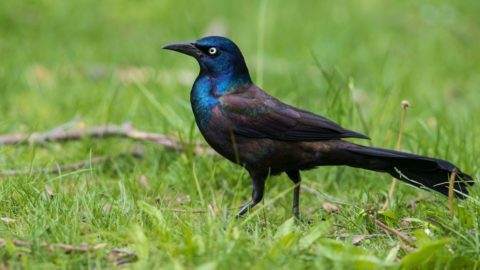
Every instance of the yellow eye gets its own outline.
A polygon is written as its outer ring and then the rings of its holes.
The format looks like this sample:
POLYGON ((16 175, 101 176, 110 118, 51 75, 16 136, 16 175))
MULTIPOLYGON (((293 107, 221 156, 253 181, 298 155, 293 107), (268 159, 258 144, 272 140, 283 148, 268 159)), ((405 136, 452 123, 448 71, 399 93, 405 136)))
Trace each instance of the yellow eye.
POLYGON ((217 48, 213 47, 211 47, 208 49, 208 53, 211 55, 215 55, 217 52, 217 48))

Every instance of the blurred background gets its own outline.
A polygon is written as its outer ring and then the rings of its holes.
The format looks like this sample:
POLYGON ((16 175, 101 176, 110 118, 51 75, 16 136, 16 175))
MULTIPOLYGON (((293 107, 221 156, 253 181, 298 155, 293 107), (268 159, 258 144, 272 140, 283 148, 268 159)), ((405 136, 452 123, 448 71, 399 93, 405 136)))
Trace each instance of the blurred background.
MULTIPOLYGON (((189 101, 189 91, 198 71, 198 64, 191 58, 160 49, 162 45, 176 41, 193 40, 212 34, 228 36, 241 48, 255 82, 269 93, 288 103, 323 115, 350 129, 369 135, 373 141, 363 143, 389 148, 395 147, 403 99, 410 101, 402 150, 448 159, 478 179, 480 94, 480 1, 471 0, 449 1, 390 1, 372 0, 350 1, 285 1, 281 0, 211 1, 199 0, 151 1, 103 0, 64 1, 58 0, 2 0, 0 4, 0 134, 49 130, 73 119, 82 119, 77 124, 83 128, 102 124, 131 122, 136 128, 180 137, 186 140, 203 141, 194 124, 189 101)), ((79 173, 58 182, 57 175, 16 177, 0 187, 3 199, 0 209, 4 216, 27 217, 30 222, 0 227, 0 236, 13 235, 25 239, 74 242, 85 241, 84 235, 95 231, 110 243, 123 244, 122 237, 114 234, 132 222, 142 223, 136 218, 139 211, 136 201, 141 199, 153 204, 160 198, 186 198, 179 207, 205 208, 192 184, 194 177, 200 179, 206 201, 217 201, 216 207, 235 207, 250 196, 250 183, 243 170, 218 157, 187 157, 150 145, 143 161, 121 159, 87 173, 79 173), (55 209, 45 197, 33 196, 43 192, 45 182, 57 193, 55 209), (143 175, 151 188, 145 190, 137 180, 143 175), (101 208, 108 204, 113 214, 106 218, 101 208), (95 209, 81 220, 79 212, 95 209), (46 231, 44 221, 55 220, 46 231)), ((116 139, 98 141, 88 140, 38 147, 18 146, 0 147, 0 170, 36 167, 49 167, 85 159, 92 156, 119 153, 136 146, 134 142, 116 139)), ((336 168, 310 171, 304 174, 306 184, 343 199, 361 204, 382 203, 391 177, 352 169, 336 168)), ((290 216, 290 198, 282 198, 270 208, 273 222, 281 223, 290 216)), ((268 197, 272 198, 281 191, 290 188, 292 184, 285 178, 270 185, 268 197)), ((307 195, 302 203, 309 217, 319 208, 318 199, 307 195)), ((401 184, 398 197, 416 198, 419 191, 401 184)), ((368 247, 382 257, 387 251, 383 245, 368 247)), ((349 230, 362 232, 365 228, 347 223, 349 230)), ((347 208, 342 216, 351 217, 357 208, 347 208)))
MULTIPOLYGON (((412 105, 406 127, 408 135, 405 143, 408 150, 449 158, 449 147, 458 147, 467 141, 473 145, 479 129, 474 117, 480 113, 480 52, 479 1, 407 1, 387 3, 383 1, 357 1, 347 4, 336 1, 305 1, 301 3, 269 0, 234 3, 223 1, 66 1, 41 0, 37 1, 1 1, 0 9, 0 132, 29 132, 50 128, 75 118, 82 118, 88 126, 103 123, 133 122, 136 127, 168 134, 187 134, 194 120, 189 103, 189 91, 199 68, 193 59, 160 49, 161 45, 174 41, 193 40, 211 34, 224 35, 235 41, 243 51, 254 80, 268 92, 291 104, 322 114, 347 127, 368 134, 377 146, 394 147, 398 127, 400 102, 407 99, 412 105)), ((478 148, 468 147, 468 155, 477 156, 478 148)), ((200 139, 199 133, 194 129, 194 138, 200 139)))
POLYGON ((357 1, 347 4, 336 1, 306 1, 299 3, 272 0, 258 1, 244 1, 235 4, 224 1, 66 1, 41 0, 37 1, 1 1, 0 6, 0 107, 0 131, 46 128, 79 115, 90 121, 98 122, 127 120, 171 133, 190 124, 192 117, 188 107, 189 89, 198 70, 197 64, 191 59, 160 50, 160 46, 171 41, 196 39, 211 34, 222 34, 236 41, 244 53, 254 79, 268 92, 298 106, 325 114, 341 123, 343 114, 329 110, 334 96, 353 95, 370 127, 372 118, 386 131, 389 127, 390 117, 397 114, 400 99, 408 99, 413 105, 413 114, 426 120, 440 116, 451 126, 479 113, 480 55, 478 48, 480 33, 478 13, 480 5, 477 1, 407 1, 386 3, 382 1, 357 1), (170 123, 149 103, 138 89, 137 82, 146 85, 168 113, 179 115, 170 117, 180 122, 170 123), (353 92, 333 78, 334 85, 328 85, 328 75, 353 82, 353 92))

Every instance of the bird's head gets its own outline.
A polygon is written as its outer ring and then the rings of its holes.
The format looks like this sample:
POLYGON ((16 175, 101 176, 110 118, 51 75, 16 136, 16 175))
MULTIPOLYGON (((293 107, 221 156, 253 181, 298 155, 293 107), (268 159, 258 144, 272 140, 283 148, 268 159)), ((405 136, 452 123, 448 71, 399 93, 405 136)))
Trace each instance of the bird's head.
POLYGON ((175 51, 192 56, 200 63, 201 72, 215 78, 219 78, 227 76, 250 81, 249 72, 242 54, 240 50, 235 43, 225 37, 215 36, 208 36, 195 41, 185 42, 178 42, 165 45, 161 48, 175 51))

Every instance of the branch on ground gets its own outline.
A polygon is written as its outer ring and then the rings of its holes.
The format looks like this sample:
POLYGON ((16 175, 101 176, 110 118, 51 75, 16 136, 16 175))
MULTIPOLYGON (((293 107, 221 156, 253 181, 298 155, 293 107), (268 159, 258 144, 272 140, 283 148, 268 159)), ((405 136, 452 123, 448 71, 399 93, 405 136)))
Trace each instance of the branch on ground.
POLYGON ((398 237, 401 239, 410 246, 412 247, 416 247, 415 242, 405 234, 402 232, 396 229, 390 227, 385 224, 379 220, 372 216, 370 218, 374 221, 376 225, 386 232, 390 234, 398 237))
MULTIPOLYGON (((94 244, 96 245, 90 245, 86 243, 82 243, 81 245, 73 245, 61 243, 49 244, 45 243, 41 243, 38 247, 45 248, 50 250, 59 249, 63 250, 67 253, 74 252, 82 252, 93 251, 97 250, 102 249, 108 245, 104 243, 94 244)), ((18 240, 11 240, 12 244, 17 247, 31 247, 35 245, 31 242, 24 241, 18 240)), ((7 246, 7 240, 0 237, 0 248, 7 246)))
MULTIPOLYGON (((51 251, 56 249, 63 250, 65 253, 70 254, 77 252, 83 253, 86 252, 90 252, 99 250, 103 249, 108 245, 105 243, 100 243, 92 245, 93 244, 83 243, 79 245, 74 245, 61 243, 49 244, 45 243, 41 243, 37 247, 51 251)), ((137 255, 130 251, 122 249, 113 249, 106 255, 106 259, 113 262, 117 265, 121 265, 127 263, 132 262, 137 260, 137 255)), ((34 247, 34 243, 25 241, 17 240, 7 240, 0 237, 0 249, 8 245, 8 244, 12 244, 16 247, 24 247, 29 248, 34 247)))
MULTIPOLYGON (((154 143, 163 147, 169 150, 180 151, 184 151, 184 147, 179 139, 175 137, 143 131, 136 129, 129 123, 127 123, 120 125, 114 125, 108 124, 86 129, 66 130, 63 128, 56 128, 50 131, 27 134, 12 134, 0 136, 0 145, 25 144, 43 144, 51 142, 65 142, 79 140, 86 138, 103 138, 114 137, 132 139, 140 141, 146 141, 154 143)), ((193 154, 213 154, 213 152, 210 148, 202 146, 198 143, 195 143, 192 150, 193 154)))

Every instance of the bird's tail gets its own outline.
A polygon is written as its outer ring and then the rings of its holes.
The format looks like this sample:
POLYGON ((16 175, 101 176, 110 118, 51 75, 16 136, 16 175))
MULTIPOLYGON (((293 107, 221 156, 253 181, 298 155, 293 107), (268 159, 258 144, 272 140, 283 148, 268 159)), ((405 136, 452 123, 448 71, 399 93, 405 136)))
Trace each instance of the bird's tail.
POLYGON ((400 180, 419 187, 424 187, 432 189, 445 195, 448 195, 450 175, 455 171, 456 177, 454 187, 456 197, 463 198, 468 195, 467 186, 473 185, 473 181, 472 177, 464 173, 458 168, 450 162, 443 160, 396 151, 351 144, 346 150, 348 158, 347 165, 380 172, 385 172, 400 180))

